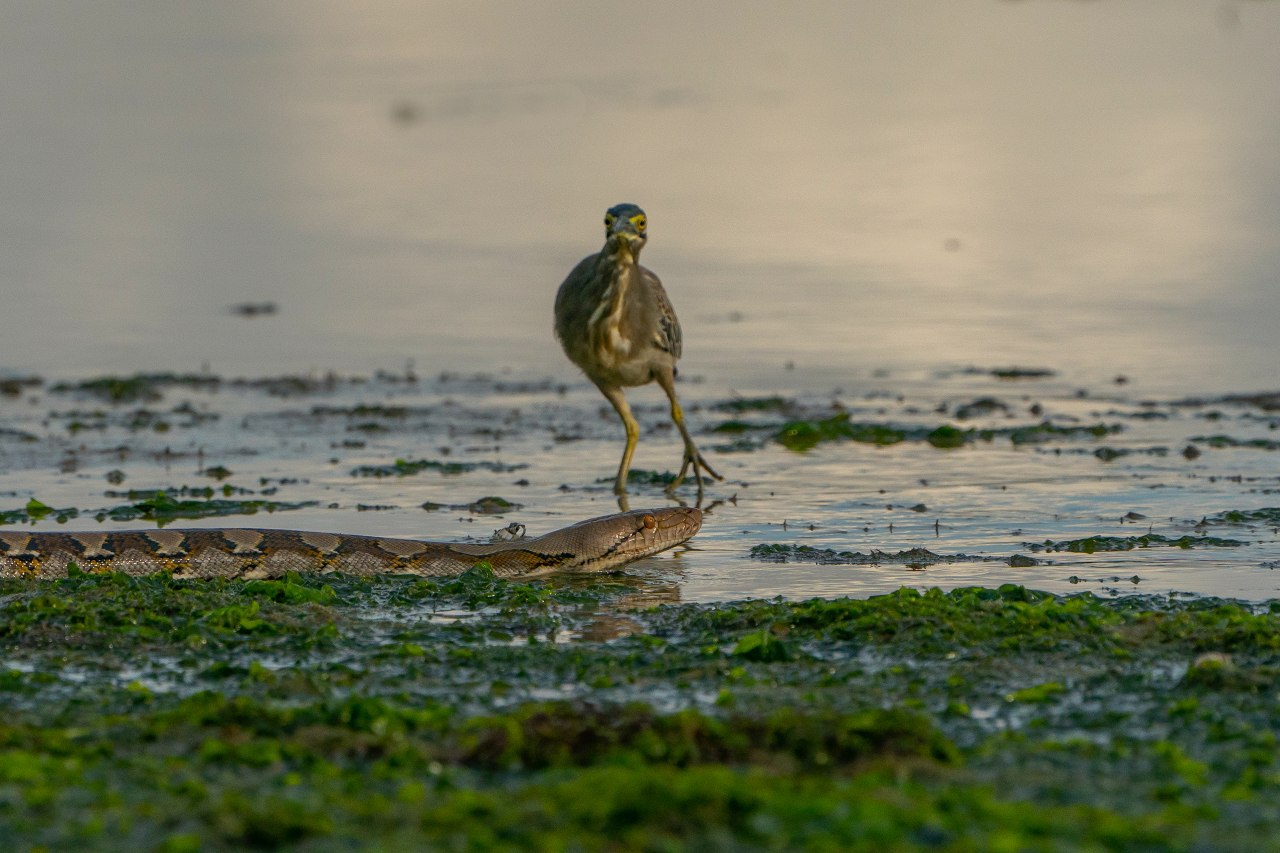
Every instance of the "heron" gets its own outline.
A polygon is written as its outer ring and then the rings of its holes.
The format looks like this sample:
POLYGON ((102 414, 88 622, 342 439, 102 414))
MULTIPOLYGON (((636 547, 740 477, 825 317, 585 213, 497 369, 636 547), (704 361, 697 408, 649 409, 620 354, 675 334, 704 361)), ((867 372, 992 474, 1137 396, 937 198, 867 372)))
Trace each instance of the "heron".
POLYGON ((670 401, 671 417, 685 446, 681 470, 666 490, 675 491, 691 468, 701 496, 705 475, 722 480, 702 456, 689 433, 675 389, 676 363, 682 352, 682 334, 680 324, 658 276, 638 263, 639 253, 646 243, 647 215, 639 206, 627 202, 610 207, 604 216, 605 242, 602 249, 579 262, 560 286, 555 301, 555 331, 566 354, 598 388, 621 417, 627 438, 613 489, 617 495, 625 494, 630 465, 639 437, 639 428, 622 389, 657 382, 670 401))

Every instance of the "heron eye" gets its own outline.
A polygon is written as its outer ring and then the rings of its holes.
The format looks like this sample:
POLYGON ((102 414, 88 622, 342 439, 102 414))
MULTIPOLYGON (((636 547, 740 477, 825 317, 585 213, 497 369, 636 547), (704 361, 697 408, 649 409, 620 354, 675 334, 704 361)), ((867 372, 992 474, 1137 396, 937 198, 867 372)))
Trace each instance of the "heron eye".
POLYGON ((646 220, 642 217, 635 219, 634 221, 637 229, 643 231, 646 226, 646 220))
POLYGON ((606 215, 604 220, 604 224, 608 227, 612 226, 615 220, 615 216, 611 215, 606 215))

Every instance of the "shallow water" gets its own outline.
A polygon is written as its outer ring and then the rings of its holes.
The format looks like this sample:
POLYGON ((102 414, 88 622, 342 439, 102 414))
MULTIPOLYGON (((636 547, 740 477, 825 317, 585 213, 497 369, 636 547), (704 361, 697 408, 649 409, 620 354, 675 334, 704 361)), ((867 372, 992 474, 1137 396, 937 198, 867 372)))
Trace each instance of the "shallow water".
MULTIPOLYGON (((1010 408, 977 424, 1122 423, 1120 434, 1015 447, 1003 439, 945 452, 916 441, 881 449, 848 441, 797 454, 769 441, 755 451, 711 454, 730 481, 709 491, 714 508, 692 548, 632 569, 666 599, 867 594, 907 585, 1017 582, 1060 591, 1178 590, 1260 598, 1276 596, 1274 530, 1241 531, 1249 547, 1037 555, 1053 564, 1017 569, 992 560, 909 568, 763 564, 746 556, 750 545, 781 542, 860 551, 917 548, 1005 559, 1029 542, 1152 532, 1179 537, 1204 515, 1277 505, 1274 451, 1208 446, 1192 461, 1180 454, 1195 436, 1273 437, 1274 414, 1253 405, 1178 407, 1175 400, 1275 389, 1280 256, 1280 100, 1280 5, 1241 3, 814 5, 780 23, 773 4, 743 5, 733 18, 662 2, 623 20, 577 2, 524 10, 378 1, 353 12, 338 4, 87 7, 9 4, 0 13, 0 290, 4 295, 0 371, 53 379, 163 370, 252 377, 415 369, 420 383, 377 382, 283 399, 253 389, 165 390, 161 412, 186 402, 221 419, 157 434, 126 427, 117 408, 36 387, 0 400, 0 427, 31 432, 38 442, 0 440, 0 495, 12 509, 34 495, 51 506, 106 507, 104 472, 125 470, 125 489, 203 484, 202 465, 225 464, 240 487, 284 476, 278 498, 322 504, 266 519, 280 526, 455 538, 507 523, 416 508, 497 494, 526 505, 517 515, 534 532, 614 508, 605 486, 620 449, 620 430, 598 396, 563 358, 550 333, 550 301, 565 271, 598 245, 602 209, 625 198, 645 205, 653 227, 644 260, 663 276, 685 326, 682 394, 698 431, 734 417, 711 408, 737 397, 784 396, 811 418, 836 401, 857 421, 940 426, 959 404, 994 395, 1010 408), (517 471, 367 480, 350 469, 400 457, 482 459, 530 466, 517 471), (385 401, 423 410, 371 433, 339 416, 311 417, 311 406, 385 401), (104 409, 117 425, 69 434, 65 411, 104 409), (1000 382, 985 370, 1015 365, 1056 370, 1048 380, 1000 382), (1101 462, 1097 447, 1168 450, 1101 462), (275 312, 246 318, 231 307, 271 302, 275 312), (1147 400, 1163 418, 1137 418, 1147 400)), ((645 429, 636 465, 662 471, 678 461, 658 390, 635 390, 645 429)), ((700 432, 705 448, 734 440, 700 432)), ((655 489, 632 502, 665 500, 655 489)))
MULTIPOLYGON (((1274 399, 1166 401, 1132 397, 1123 387, 1071 388, 1054 378, 1005 380, 977 372, 956 372, 918 380, 885 375, 851 392, 799 395, 760 411, 742 411, 744 397, 720 397, 696 381, 680 386, 704 447, 727 481, 708 487, 704 529, 687 547, 633 565, 638 599, 647 604, 766 596, 865 595, 910 586, 1020 583, 1041 589, 1106 593, 1185 591, 1259 599, 1277 596, 1280 549, 1272 514, 1238 525, 1213 516, 1280 505, 1274 399), (837 410, 854 422, 893 425, 911 437, 945 425, 996 431, 946 450, 915 437, 889 446, 833 440, 803 451, 788 449, 774 438, 786 422, 827 419, 837 410), (810 559, 779 564, 751 557, 752 545, 796 545, 866 554, 923 548, 950 561, 909 560, 868 565, 823 565, 810 559), (1036 550, 1041 543, 1144 534, 1191 538, 1191 549, 1163 545, 1091 554, 1036 550), (1016 444, 1007 431, 1049 423, 1060 432, 1016 444), (963 405, 988 400, 992 414, 964 417, 963 405), (1035 558, 1036 566, 1010 567, 1014 554, 1035 558), (1202 544, 1202 536, 1248 543, 1234 546, 1202 544), (736 422, 746 431, 716 431, 736 422)), ((132 503, 125 490, 228 487, 231 499, 314 503, 301 509, 173 522, 180 525, 285 527, 441 539, 486 538, 496 529, 518 520, 533 534, 618 508, 609 486, 621 443, 619 425, 593 389, 515 377, 325 377, 280 397, 257 384, 156 385, 160 399, 110 404, 73 387, 39 386, 0 399, 0 411, 15 431, 5 436, 0 501, 17 510, 33 496, 52 508, 79 508, 80 516, 58 523, 56 512, 36 522, 47 529, 95 526, 94 511, 132 503), (470 469, 451 474, 428 468, 409 475, 364 476, 361 469, 423 459, 470 469), (424 509, 424 504, 464 505, 493 494, 522 506, 493 516, 461 507, 424 509)), ((635 394, 643 431, 636 469, 673 470, 680 448, 656 390, 635 394)), ((629 497, 632 509, 667 502, 660 486, 638 485, 629 497)), ((679 496, 695 502, 696 491, 686 485, 679 496)))

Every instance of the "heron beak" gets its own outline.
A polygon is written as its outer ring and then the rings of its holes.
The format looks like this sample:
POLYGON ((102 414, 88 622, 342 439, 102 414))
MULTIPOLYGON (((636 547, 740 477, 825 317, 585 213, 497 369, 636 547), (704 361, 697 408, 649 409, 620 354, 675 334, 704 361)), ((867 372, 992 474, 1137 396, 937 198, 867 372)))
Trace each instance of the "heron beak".
POLYGON ((645 242, 645 237, 639 233, 634 224, 628 220, 622 219, 612 227, 611 236, 621 248, 632 255, 636 255, 645 242))

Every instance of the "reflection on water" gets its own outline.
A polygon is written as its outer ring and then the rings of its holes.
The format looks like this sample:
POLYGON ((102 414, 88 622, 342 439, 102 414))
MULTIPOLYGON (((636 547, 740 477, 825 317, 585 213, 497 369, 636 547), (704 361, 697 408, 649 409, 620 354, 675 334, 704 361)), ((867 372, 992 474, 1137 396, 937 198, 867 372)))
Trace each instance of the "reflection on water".
MULTIPOLYGON (((604 640, 632 630, 626 611, 670 604, 773 596, 868 595, 906 587, 1020 584, 1058 592, 1191 592, 1261 599, 1280 597, 1280 469, 1280 403, 1275 395, 1244 399, 1159 401, 1131 395, 1125 385, 1080 388, 1051 377, 1017 381, 955 371, 915 380, 891 374, 874 380, 871 392, 749 400, 711 396, 704 385, 690 383, 690 410, 706 452, 728 479, 710 486, 702 530, 686 545, 638 562, 612 582, 628 586, 582 634, 604 640), (820 441, 806 451, 787 449, 776 438, 787 422, 832 420, 894 432, 899 439, 885 445, 852 440, 820 441), (779 563, 751 555, 756 545, 872 554, 926 549, 945 558, 827 564, 801 554, 779 563), (959 447, 937 447, 927 438, 944 425, 967 436, 959 447), (1128 549, 1050 547, 1096 537, 1113 537, 1128 549)), ((170 527, 268 527, 445 540, 488 541, 492 532, 519 520, 533 536, 616 509, 611 486, 622 431, 594 388, 473 378, 391 376, 289 383, 172 382, 155 384, 144 398, 110 404, 102 392, 44 384, 0 389, 0 521, 50 530, 149 527, 145 519, 109 520, 160 488, 177 497, 279 502, 277 511, 182 519, 170 527), (500 496, 518 507, 492 515, 484 496, 500 496), (24 509, 33 498, 56 510, 34 514, 24 509)), ((664 404, 657 399, 635 407, 642 430, 636 469, 671 471, 681 449, 664 404)), ((630 499, 636 508, 669 504, 659 485, 636 485, 630 499)))
POLYGON ((643 203, 654 221, 648 260, 666 279, 686 326, 689 369, 722 388, 798 379, 780 373, 788 361, 847 380, 882 366, 1013 363, 1064 364, 1090 378, 1121 371, 1162 388, 1241 389, 1267 383, 1275 369, 1270 337, 1280 300, 1280 164, 1277 160, 1280 6, 1250 3, 1010 4, 963 1, 907 11, 891 4, 810 4, 781 23, 772 4, 744 4, 733 17, 688 4, 655 3, 623 22, 579 1, 516 9, 384 1, 351 8, 330 5, 8 4, 0 14, 0 112, 7 116, 0 158, 0 282, 7 305, 2 365, 48 373, 183 367, 259 375, 268 370, 399 365, 410 359, 429 369, 521 367, 571 376, 548 333, 551 296, 566 270, 598 244, 600 211, 621 199, 643 203), (244 320, 229 305, 275 301, 279 315, 244 320))
MULTIPOLYGON (((1121 397, 1121 405, 1275 387, 1274 329, 1280 313, 1280 100, 1280 4, 1187 2, 1085 3, 807 4, 779 22, 775 4, 743 3, 732 17, 702 5, 655 2, 622 20, 582 1, 518 7, 384 1, 351 6, 314 4, 7 4, 0 11, 0 312, 0 374, 69 376, 166 370, 257 376, 316 370, 493 373, 529 388, 519 399, 461 387, 463 435, 480 419, 488 431, 471 443, 542 465, 521 502, 564 521, 609 510, 607 497, 576 490, 616 464, 617 425, 598 416, 599 397, 564 359, 550 332, 553 293, 573 263, 599 247, 602 210, 624 199, 643 204, 652 219, 646 262, 662 275, 686 330, 682 394, 697 429, 720 419, 709 407, 736 394, 828 399, 885 419, 893 401, 924 411, 974 391, 957 368, 1017 365, 1060 370, 1034 393, 1068 407, 1077 388, 1121 397), (232 306, 270 304, 278 310, 247 316, 232 306)), ((737 479, 680 565, 689 567, 673 592, 690 601, 745 595, 868 592, 916 583, 997 582, 987 563, 931 569, 794 566, 766 573, 740 555, 786 518, 811 521, 814 544, 931 546, 933 531, 901 521, 892 543, 872 512, 881 497, 944 506, 953 545, 1004 548, 1050 504, 1082 529, 1147 503, 1174 519, 1272 499, 1223 492, 1207 471, 1245 473, 1238 461, 1185 471, 1176 457, 1100 472, 1088 455, 1047 467, 1023 452, 982 457, 844 446, 800 456, 778 448, 724 457, 737 479)), ((451 503, 512 489, 506 478, 423 495, 421 485, 350 482, 343 435, 323 441, 298 412, 271 422, 266 458, 240 459, 232 427, 221 444, 230 467, 301 478, 345 505, 451 503)), ((101 504, 74 466, 55 477, 4 477, 9 495, 101 504)), ((368 451, 374 462, 433 453, 428 428, 368 451)), ((1193 556, 1176 564, 1189 589, 1215 589, 1216 558, 1193 556)), ((367 515, 324 509, 308 514, 306 527, 383 528, 367 515)), ((654 469, 677 452, 655 424, 640 441, 640 463, 654 469)), ((96 479, 113 450, 80 437, 88 449, 62 448, 96 479)), ((5 446, 0 469, 38 471, 48 452, 5 446)), ((420 515, 396 520, 414 533, 456 539, 458 530, 420 515)), ((1176 450, 1199 428, 1186 417, 1150 438, 1176 450)), ((1263 596, 1275 583, 1256 573, 1228 588, 1263 596)), ((1131 569, 1094 559, 1087 578, 1129 577, 1131 569)), ((8 426, 39 410, 20 400, 0 411, 8 426)), ((660 412, 658 391, 644 388, 632 400, 660 412)), ((1049 570, 1037 579, 1069 588, 1065 573, 1049 570)), ((166 435, 176 454, 204 451, 166 435)), ((452 422, 445 407, 426 419, 452 422)))

